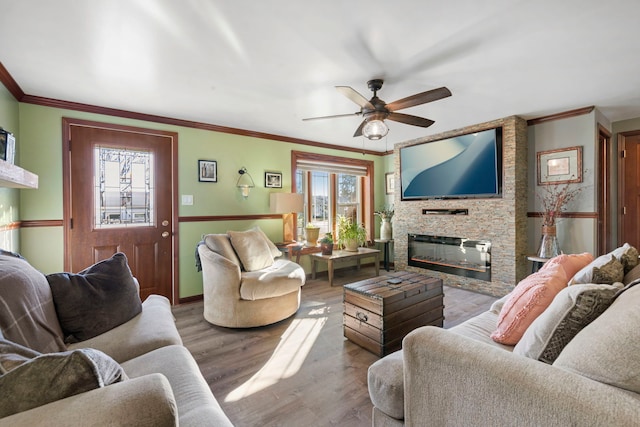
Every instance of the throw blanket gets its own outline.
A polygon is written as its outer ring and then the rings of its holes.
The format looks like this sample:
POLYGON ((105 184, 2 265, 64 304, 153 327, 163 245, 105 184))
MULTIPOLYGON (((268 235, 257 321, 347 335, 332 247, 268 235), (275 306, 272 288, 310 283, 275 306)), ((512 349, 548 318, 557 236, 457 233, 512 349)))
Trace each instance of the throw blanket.
POLYGON ((199 246, 204 244, 204 240, 202 240, 196 245, 195 252, 196 268, 198 272, 202 271, 202 266, 201 261, 198 250, 199 246))

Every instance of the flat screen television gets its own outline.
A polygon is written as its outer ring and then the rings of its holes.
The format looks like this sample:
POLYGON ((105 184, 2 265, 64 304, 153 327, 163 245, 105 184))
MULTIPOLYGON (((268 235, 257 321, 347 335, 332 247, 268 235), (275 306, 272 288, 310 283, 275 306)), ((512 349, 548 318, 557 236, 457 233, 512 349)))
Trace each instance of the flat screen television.
POLYGON ((400 164, 401 200, 469 198, 491 198, 502 197, 502 127, 486 130, 400 148, 400 164))

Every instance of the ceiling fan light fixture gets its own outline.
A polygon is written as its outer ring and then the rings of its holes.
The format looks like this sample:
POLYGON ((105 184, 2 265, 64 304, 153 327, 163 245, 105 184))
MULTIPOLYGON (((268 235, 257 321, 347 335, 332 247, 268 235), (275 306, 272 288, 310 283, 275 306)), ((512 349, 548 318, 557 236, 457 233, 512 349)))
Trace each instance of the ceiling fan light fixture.
POLYGON ((389 130, 388 126, 384 122, 383 120, 376 119, 372 120, 368 120, 362 130, 362 135, 371 140, 379 140, 385 136, 386 136, 389 130))

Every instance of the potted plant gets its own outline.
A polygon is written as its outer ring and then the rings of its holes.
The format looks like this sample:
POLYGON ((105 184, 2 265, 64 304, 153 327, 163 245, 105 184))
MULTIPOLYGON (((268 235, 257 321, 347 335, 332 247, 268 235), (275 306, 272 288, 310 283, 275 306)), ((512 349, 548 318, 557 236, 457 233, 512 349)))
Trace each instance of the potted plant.
POLYGON ((333 250, 333 240, 332 233, 326 233, 320 240, 320 245, 322 253, 322 255, 331 255, 333 250))
POLYGON ((305 228, 306 246, 311 247, 316 246, 319 235, 319 232, 320 228, 312 223, 308 223, 305 228))
POLYGON ((355 252, 358 250, 358 246, 364 245, 367 238, 367 230, 360 224, 354 222, 352 218, 340 215, 338 218, 337 226, 338 236, 338 242, 345 250, 355 252))

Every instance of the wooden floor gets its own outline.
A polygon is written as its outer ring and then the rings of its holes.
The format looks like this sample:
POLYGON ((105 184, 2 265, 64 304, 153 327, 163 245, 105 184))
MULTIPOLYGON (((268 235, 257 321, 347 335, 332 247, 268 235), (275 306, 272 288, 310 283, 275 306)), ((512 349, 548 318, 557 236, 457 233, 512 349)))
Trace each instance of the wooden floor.
MULTIPOLYGON (((372 406, 367 392, 367 367, 380 358, 345 339, 342 330, 342 285, 373 276, 373 267, 366 267, 359 270, 337 271, 333 287, 329 287, 326 275, 315 280, 309 280, 303 288, 301 307, 295 316, 271 326, 249 329, 230 329, 213 326, 206 322, 202 315, 202 301, 174 307, 177 325, 185 345, 193 354, 214 394, 231 421, 237 426, 370 426, 372 406)), ((451 327, 487 309, 496 298, 455 288, 445 287, 445 328, 451 327)))

